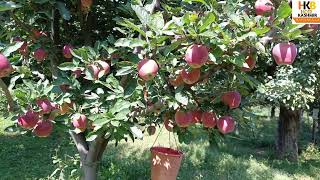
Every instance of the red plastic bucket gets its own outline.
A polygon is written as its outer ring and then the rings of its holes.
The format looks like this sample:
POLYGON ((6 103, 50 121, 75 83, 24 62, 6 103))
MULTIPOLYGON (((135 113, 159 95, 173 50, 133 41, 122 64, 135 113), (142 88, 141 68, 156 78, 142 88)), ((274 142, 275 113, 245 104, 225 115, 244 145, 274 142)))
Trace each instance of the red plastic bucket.
POLYGON ((175 180, 178 174, 183 155, 184 154, 180 151, 169 148, 163 147, 152 147, 150 150, 152 155, 151 162, 151 180, 175 180))

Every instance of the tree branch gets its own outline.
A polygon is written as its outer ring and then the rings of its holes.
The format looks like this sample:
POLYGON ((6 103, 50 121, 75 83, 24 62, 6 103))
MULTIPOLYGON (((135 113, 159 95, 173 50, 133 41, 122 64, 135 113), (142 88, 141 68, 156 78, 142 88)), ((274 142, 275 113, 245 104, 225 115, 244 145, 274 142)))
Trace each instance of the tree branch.
POLYGON ((89 149, 88 143, 87 143, 83 133, 77 134, 71 130, 69 130, 69 134, 70 134, 73 140, 80 155, 80 157, 82 161, 85 160, 88 153, 89 149))
POLYGON ((133 118, 140 116, 145 115, 149 113, 154 112, 156 110, 160 109, 165 106, 165 101, 163 100, 159 100, 158 102, 153 105, 148 107, 145 109, 138 109, 132 112, 131 116, 130 114, 129 116, 133 118))
POLYGON ((36 38, 34 34, 33 32, 32 34, 32 27, 24 23, 17 17, 12 13, 12 15, 11 13, 13 19, 17 25, 21 27, 24 31, 29 32, 30 36, 31 36, 33 40, 34 39, 36 38))
POLYGON ((8 107, 8 109, 11 113, 14 109, 14 102, 10 92, 7 86, 1 78, 0 79, 0 86, 3 91, 4 92, 7 99, 8 107))
MULTIPOLYGON (((60 40, 60 30, 59 23, 60 15, 58 11, 54 8, 52 10, 52 15, 53 19, 51 23, 51 40, 52 40, 55 47, 59 46, 60 40)), ((52 77, 55 78, 57 77, 58 73, 57 66, 57 62, 56 60, 58 59, 56 54, 52 57, 54 58, 50 58, 50 63, 52 70, 52 77)))

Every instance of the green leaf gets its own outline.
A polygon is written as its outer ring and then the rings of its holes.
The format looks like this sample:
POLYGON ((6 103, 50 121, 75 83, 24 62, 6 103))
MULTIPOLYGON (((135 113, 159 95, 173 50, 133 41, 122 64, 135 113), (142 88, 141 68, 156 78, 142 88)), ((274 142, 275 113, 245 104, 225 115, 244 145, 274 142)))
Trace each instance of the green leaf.
POLYGON ((140 29, 140 27, 136 25, 127 19, 118 19, 120 18, 116 19, 117 24, 121 25, 122 26, 126 27, 138 32, 139 33, 145 37, 146 37, 146 35, 144 31, 140 29))
POLYGON ((99 118, 94 120, 93 125, 96 126, 100 126, 100 127, 110 122, 112 120, 108 117, 102 117, 104 118, 99 118))
POLYGON ((207 6, 208 6, 208 5, 205 0, 183 0, 183 2, 189 3, 196 2, 201 3, 207 6))
POLYGON ((22 6, 15 3, 11 1, 7 1, 7 2, 2 1, 1 3, 0 1, 0 12, 5 11, 11 10, 22 7, 22 6))
POLYGON ((116 114, 114 119, 117 120, 127 120, 128 118, 128 114, 130 113, 130 109, 124 109, 122 110, 118 113, 116 114))
POLYGON ((209 13, 208 13, 204 20, 202 25, 200 27, 199 29, 201 33, 202 32, 210 25, 214 22, 216 18, 214 14, 211 12, 209 13))
POLYGON ((66 7, 66 4, 62 2, 58 2, 60 1, 56 2, 56 6, 59 11, 60 14, 63 18, 64 19, 68 21, 69 19, 70 21, 71 16, 69 11, 66 7))
POLYGON ((237 25, 239 26, 243 26, 243 22, 240 16, 233 14, 232 14, 229 16, 232 21, 233 22, 237 25))
POLYGON ((115 43, 115 46, 118 47, 128 47, 133 49, 133 48, 141 46, 142 47, 146 46, 146 41, 136 38, 122 38, 118 39, 115 43))
POLYGON ((158 13, 154 14, 152 14, 148 20, 147 25, 158 34, 160 34, 160 30, 162 30, 165 24, 163 16, 159 11, 158 13))
POLYGON ((95 140, 98 136, 99 135, 97 135, 92 132, 91 132, 87 135, 86 140, 86 141, 90 142, 95 140))
POLYGON ((130 130, 134 137, 139 138, 137 139, 142 139, 143 138, 143 134, 141 130, 135 126, 131 127, 130 126, 130 130))
POLYGON ((79 67, 78 67, 71 62, 66 62, 61 64, 57 67, 61 70, 64 71, 73 71, 79 69, 79 67))
POLYGON ((118 70, 115 76, 123 76, 131 73, 132 71, 133 73, 133 67, 131 66, 128 66, 124 67, 118 70))
POLYGON ((282 18, 286 18, 290 16, 292 12, 292 10, 287 1, 282 1, 282 2, 279 7, 277 11, 277 18, 284 19, 282 18))
POLYGON ((148 21, 150 17, 150 15, 146 9, 143 9, 145 8, 138 5, 131 5, 131 7, 135 12, 137 16, 142 24, 147 25, 148 23, 148 21))
POLYGON ((127 96, 131 96, 133 94, 137 87, 137 81, 135 80, 130 80, 127 84, 125 88, 125 90, 124 95, 127 96))
POLYGON ((178 92, 176 92, 175 97, 175 99, 179 102, 184 105, 187 105, 189 101, 189 100, 188 96, 187 96, 180 91, 178 92))
POLYGON ((124 101, 126 100, 119 99, 110 110, 110 113, 114 114, 121 111, 125 109, 128 109, 131 105, 129 101, 124 101))
POLYGON ((7 57, 10 56, 11 53, 16 51, 25 43, 23 42, 18 42, 13 45, 8 47, 4 50, 3 55, 7 57))
POLYGON ((263 35, 268 32, 269 32, 270 28, 271 27, 265 27, 261 28, 254 28, 253 30, 259 37, 259 35, 263 35))

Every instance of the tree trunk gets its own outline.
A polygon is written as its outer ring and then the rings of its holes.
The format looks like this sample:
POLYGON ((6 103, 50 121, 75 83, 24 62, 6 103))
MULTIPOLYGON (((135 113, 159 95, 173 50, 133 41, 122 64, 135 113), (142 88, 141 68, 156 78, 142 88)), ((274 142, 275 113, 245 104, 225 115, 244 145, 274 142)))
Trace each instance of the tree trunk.
POLYGON ((282 105, 280 107, 280 112, 278 125, 277 154, 280 158, 287 158, 292 161, 297 161, 298 157, 298 139, 299 129, 300 123, 299 123, 301 111, 299 110, 292 110, 282 105))
POLYGON ((97 162, 92 163, 94 164, 88 165, 82 165, 82 169, 81 167, 83 173, 81 177, 82 180, 96 180, 97 178, 98 166, 97 162))
POLYGON ((275 116, 275 108, 277 107, 273 106, 271 108, 271 118, 274 118, 275 116))
POLYGON ((101 161, 103 153, 104 152, 109 141, 109 139, 105 139, 104 137, 104 133, 98 135, 98 136, 94 141, 90 142, 86 141, 84 133, 81 133, 77 134, 70 130, 70 134, 75 144, 80 155, 80 160, 81 164, 80 164, 82 171, 81 179, 84 180, 96 180, 97 178, 99 163, 101 161))

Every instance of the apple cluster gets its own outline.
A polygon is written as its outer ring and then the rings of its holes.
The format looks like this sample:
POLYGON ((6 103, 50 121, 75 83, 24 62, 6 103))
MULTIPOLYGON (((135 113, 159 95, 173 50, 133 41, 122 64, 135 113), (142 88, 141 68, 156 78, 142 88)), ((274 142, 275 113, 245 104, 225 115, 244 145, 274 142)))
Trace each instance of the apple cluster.
MULTIPOLYGON (((181 128, 186 128, 193 124, 202 123, 204 128, 213 128, 217 127, 219 131, 223 134, 225 134, 233 132, 235 128, 235 123, 234 119, 230 116, 224 116, 217 118, 216 112, 202 112, 201 110, 197 110, 189 111, 178 109, 175 113, 174 117, 174 121, 168 115, 164 116, 164 124, 165 128, 169 131, 173 131, 174 126, 176 125, 181 128)), ((174 86, 179 86, 185 84, 192 85, 198 82, 200 78, 201 74, 200 68, 208 62, 209 56, 209 49, 204 45, 197 44, 193 44, 187 48, 184 59, 190 68, 184 68, 179 70, 179 73, 176 78, 169 80, 170 84, 174 86)), ((155 60, 147 59, 142 59, 138 64, 138 74, 140 78, 146 81, 152 80, 157 74, 159 70, 159 66, 155 60)), ((241 96, 239 92, 235 91, 231 91, 229 92, 225 92, 221 97, 221 102, 226 105, 231 109, 238 108, 241 102, 241 96)), ((256 63, 252 56, 247 56, 246 61, 249 67, 244 67, 240 70, 245 71, 249 71, 253 69, 256 63)), ((156 130, 155 126, 151 125, 147 129, 149 135, 153 135, 156 130)))
MULTIPOLYGON (((22 127, 26 129, 32 129, 32 131, 36 136, 41 137, 47 137, 51 134, 53 130, 54 120, 57 114, 63 115, 66 114, 71 113, 74 104, 73 102, 69 103, 66 103, 66 102, 61 105, 56 104, 52 102, 47 98, 38 98, 35 102, 35 103, 39 109, 40 110, 36 111, 30 108, 25 114, 19 116, 18 119, 18 124, 22 127)), ((74 127, 82 132, 86 130, 87 126, 87 119, 85 115, 81 114, 74 114, 72 117, 72 124, 74 127)))

